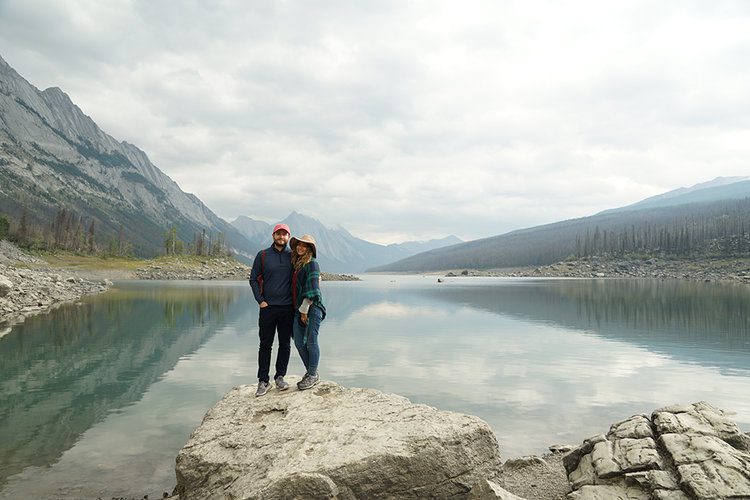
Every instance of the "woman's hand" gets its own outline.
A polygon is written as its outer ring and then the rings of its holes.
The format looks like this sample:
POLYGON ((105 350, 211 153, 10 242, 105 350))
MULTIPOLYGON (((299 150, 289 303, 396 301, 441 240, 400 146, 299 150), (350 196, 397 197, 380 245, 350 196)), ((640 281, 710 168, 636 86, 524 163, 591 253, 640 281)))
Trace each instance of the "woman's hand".
POLYGON ((307 325, 308 321, 308 314, 302 313, 300 313, 300 318, 303 324, 307 325))

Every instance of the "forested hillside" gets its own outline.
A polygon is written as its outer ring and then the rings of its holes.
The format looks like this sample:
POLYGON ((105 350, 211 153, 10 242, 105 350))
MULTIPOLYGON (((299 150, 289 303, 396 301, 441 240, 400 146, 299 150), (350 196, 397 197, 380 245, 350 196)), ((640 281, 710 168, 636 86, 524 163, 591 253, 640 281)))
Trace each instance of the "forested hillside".
POLYGON ((657 208, 605 213, 526 229, 419 254, 392 264, 370 270, 377 271, 416 272, 463 268, 484 269, 549 264, 570 258, 600 255, 620 256, 644 254, 667 257, 747 255, 750 251, 748 232, 750 228, 750 197, 745 198, 657 208))

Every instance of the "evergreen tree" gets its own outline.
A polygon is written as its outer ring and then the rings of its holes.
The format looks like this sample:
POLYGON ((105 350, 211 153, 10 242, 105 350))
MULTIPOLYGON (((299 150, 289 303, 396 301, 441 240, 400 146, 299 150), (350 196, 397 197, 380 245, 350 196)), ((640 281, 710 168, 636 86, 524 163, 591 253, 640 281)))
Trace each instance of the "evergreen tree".
POLYGON ((95 239, 95 219, 92 220, 89 226, 87 240, 87 249, 90 254, 94 254, 96 250, 95 239))
POLYGON ((8 238, 10 227, 10 222, 6 215, 0 213, 0 240, 8 238))

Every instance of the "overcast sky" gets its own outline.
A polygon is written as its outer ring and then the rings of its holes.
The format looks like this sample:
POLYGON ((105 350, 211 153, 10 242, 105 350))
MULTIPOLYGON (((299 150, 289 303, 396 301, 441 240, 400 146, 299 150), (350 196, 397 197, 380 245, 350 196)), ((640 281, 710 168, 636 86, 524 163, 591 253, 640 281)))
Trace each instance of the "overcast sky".
POLYGON ((467 240, 593 213, 717 177, 750 174, 750 1, 578 1, 320 1, 0 0, 0 55, 37 88, 60 87, 107 132, 146 151, 153 163, 229 222, 241 214, 272 223, 295 210, 319 219, 327 226, 343 225, 356 236, 382 243, 456 235, 467 240))

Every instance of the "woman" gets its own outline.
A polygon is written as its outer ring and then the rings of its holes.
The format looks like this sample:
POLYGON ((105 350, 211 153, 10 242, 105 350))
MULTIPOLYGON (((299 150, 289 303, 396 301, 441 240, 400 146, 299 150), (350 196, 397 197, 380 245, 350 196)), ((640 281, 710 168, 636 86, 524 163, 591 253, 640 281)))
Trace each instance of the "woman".
POLYGON ((291 237, 290 244, 292 255, 293 272, 292 283, 292 293, 295 310, 295 317, 293 331, 295 345, 301 357, 307 372, 297 385, 299 390, 306 390, 317 384, 319 380, 318 369, 320 354, 318 342, 318 334, 320 325, 326 314, 319 285, 320 277, 320 269, 316 259, 316 246, 314 238, 310 235, 306 234, 299 238, 291 237))

